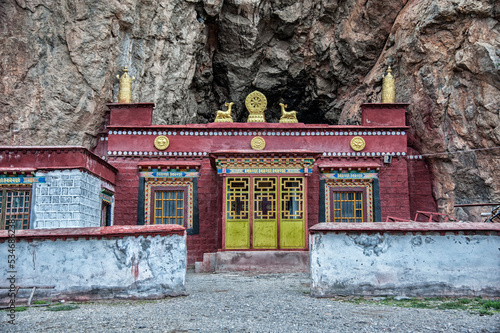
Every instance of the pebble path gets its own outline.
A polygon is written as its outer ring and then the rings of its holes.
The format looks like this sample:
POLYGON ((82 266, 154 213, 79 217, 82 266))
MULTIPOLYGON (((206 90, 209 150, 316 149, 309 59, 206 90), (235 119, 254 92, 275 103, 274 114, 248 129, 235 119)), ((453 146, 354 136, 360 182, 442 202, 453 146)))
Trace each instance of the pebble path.
POLYGON ((187 296, 151 301, 124 301, 78 304, 79 309, 58 312, 48 311, 44 307, 32 308, 16 314, 16 325, 8 324, 5 310, 0 315, 0 332, 189 332, 384 332, 500 332, 500 314, 489 316, 482 316, 459 310, 443 310, 394 307, 374 304, 360 305, 326 298, 318 299, 309 296, 309 274, 249 274, 237 273, 197 274, 189 272, 186 279, 187 296))

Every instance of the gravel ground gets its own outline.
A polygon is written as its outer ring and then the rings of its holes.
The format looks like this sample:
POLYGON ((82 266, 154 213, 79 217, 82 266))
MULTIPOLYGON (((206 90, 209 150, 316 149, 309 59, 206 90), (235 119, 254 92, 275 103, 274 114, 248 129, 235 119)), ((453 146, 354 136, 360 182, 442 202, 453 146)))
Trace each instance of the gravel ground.
POLYGON ((200 274, 188 273, 186 285, 189 296, 153 301, 132 301, 80 304, 77 310, 59 312, 45 311, 45 308, 32 308, 16 314, 16 326, 6 323, 7 317, 3 310, 0 319, 0 332, 32 332, 39 331, 62 332, 147 332, 151 331, 166 332, 387 332, 500 332, 500 314, 489 316, 482 316, 458 310, 439 310, 404 308, 376 305, 359 305, 341 302, 330 299, 317 299, 309 297, 309 278, 307 274, 267 274, 263 275, 230 273, 218 274, 200 274))

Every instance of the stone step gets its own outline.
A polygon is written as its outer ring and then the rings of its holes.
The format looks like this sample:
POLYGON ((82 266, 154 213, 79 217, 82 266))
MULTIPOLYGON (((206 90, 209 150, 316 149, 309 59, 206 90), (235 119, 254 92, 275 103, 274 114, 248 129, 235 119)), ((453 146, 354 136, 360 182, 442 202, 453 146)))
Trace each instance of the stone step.
POLYGON ((304 272, 309 272, 309 251, 225 251, 214 253, 204 253, 203 262, 195 262, 195 272, 199 273, 216 272, 247 271, 265 273, 281 273, 304 272))

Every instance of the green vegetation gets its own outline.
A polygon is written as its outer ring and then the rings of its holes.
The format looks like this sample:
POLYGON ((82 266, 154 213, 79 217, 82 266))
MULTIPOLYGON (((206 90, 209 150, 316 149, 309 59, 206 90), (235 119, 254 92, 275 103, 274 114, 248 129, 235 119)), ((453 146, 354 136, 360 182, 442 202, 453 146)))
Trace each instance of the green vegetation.
POLYGON ((483 300, 479 301, 481 302, 484 308, 491 308, 500 311, 500 300, 483 300))
MULTIPOLYGON (((19 307, 15 307, 14 310, 14 311, 19 312, 27 310, 29 308, 26 306, 17 306, 19 307)), ((5 308, 4 311, 11 311, 12 308, 5 308)))
MULTIPOLYGON (((17 306, 19 307, 15 307, 14 310, 17 312, 19 312, 27 310, 29 308, 26 306, 17 306)), ((10 312, 10 309, 9 310, 10 312)))
POLYGON ((68 311, 80 308, 76 305, 57 305, 59 306, 55 306, 49 307, 45 310, 47 311, 68 311))
POLYGON ((410 305, 410 307, 419 308, 430 308, 429 304, 428 304, 425 302, 421 302, 415 301, 417 302, 412 302, 410 305))
POLYGON ((37 300, 38 301, 33 301, 32 305, 33 304, 34 305, 38 305, 49 304, 49 301, 37 300))
POLYGON ((463 304, 459 302, 455 302, 451 301, 453 302, 444 302, 436 307, 441 310, 452 309, 464 310, 468 308, 463 304))
POLYGON ((343 301, 359 304, 377 304, 391 306, 395 306, 411 308, 420 308, 444 310, 458 310, 467 311, 471 313, 482 315, 491 315, 500 312, 500 299, 488 300, 478 297, 471 299, 467 298, 457 299, 439 297, 427 298, 412 298, 397 300, 392 297, 373 299, 357 297, 344 300, 343 301))

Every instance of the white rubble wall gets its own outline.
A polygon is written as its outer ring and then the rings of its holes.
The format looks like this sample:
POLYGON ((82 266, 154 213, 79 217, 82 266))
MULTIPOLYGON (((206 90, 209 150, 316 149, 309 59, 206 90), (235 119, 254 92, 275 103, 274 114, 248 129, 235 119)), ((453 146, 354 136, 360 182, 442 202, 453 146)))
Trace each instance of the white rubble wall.
POLYGON ((459 232, 428 232, 424 233, 380 232, 327 232, 312 233, 310 237, 311 295, 317 297, 328 297, 336 295, 419 296, 500 296, 500 238, 497 232, 477 234, 466 234, 459 232))
MULTIPOLYGON (((12 269, 1 270, 0 277, 3 285, 10 283, 9 278, 15 276, 14 283, 16 287, 53 287, 53 289, 36 289, 36 298, 47 297, 53 299, 76 299, 80 300, 122 298, 158 298, 183 294, 185 290, 185 281, 187 258, 185 234, 157 235, 140 235, 136 234, 98 237, 94 236, 76 238, 72 235, 65 236, 60 232, 69 229, 54 229, 56 240, 35 238, 18 238, 15 247, 16 262, 12 269)), ((0 260, 6 263, 10 243, 4 236, 0 245, 0 260)), ((17 298, 26 297, 32 291, 29 289, 21 289, 17 298)), ((5 303, 8 290, 1 289, 1 303, 5 303)), ((107 229, 116 227, 84 229, 107 229)))

